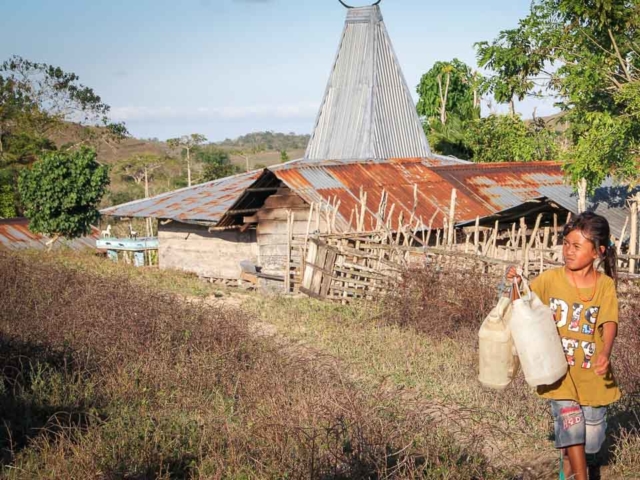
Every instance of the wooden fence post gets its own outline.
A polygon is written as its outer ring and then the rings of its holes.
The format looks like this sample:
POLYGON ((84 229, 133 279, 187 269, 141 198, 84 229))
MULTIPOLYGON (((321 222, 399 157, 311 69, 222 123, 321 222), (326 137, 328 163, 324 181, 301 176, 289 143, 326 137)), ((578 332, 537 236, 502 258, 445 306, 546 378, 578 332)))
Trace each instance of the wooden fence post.
POLYGON ((638 208, 640 201, 640 194, 635 195, 637 196, 631 198, 630 209, 630 229, 629 254, 629 273, 635 273, 636 263, 636 259, 630 257, 637 255, 638 233, 638 208))

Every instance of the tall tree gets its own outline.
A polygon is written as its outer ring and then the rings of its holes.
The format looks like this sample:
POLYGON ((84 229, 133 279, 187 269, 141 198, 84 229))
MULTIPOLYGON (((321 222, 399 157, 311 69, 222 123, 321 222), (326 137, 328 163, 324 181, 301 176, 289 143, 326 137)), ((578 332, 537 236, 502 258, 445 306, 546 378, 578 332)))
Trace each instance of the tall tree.
POLYGON ((207 141, 206 137, 202 134, 194 133, 195 134, 185 135, 180 137, 168 139, 167 143, 169 147, 175 150, 180 150, 187 163, 187 172, 188 186, 191 186, 192 182, 191 169, 191 155, 193 151, 198 149, 198 147, 207 141))
POLYGON ((70 145, 75 147, 85 144, 98 141, 112 142, 121 138, 128 133, 124 124, 111 122, 109 118, 110 107, 90 88, 79 83, 79 77, 74 73, 66 72, 60 68, 44 63, 33 62, 18 56, 14 56, 0 65, 0 157, 19 156, 25 154, 19 150, 8 152, 5 146, 8 136, 19 134, 31 137, 35 140, 49 138, 55 130, 63 127, 65 122, 72 122, 83 127, 73 131, 77 137, 70 145), (89 128, 97 126, 104 127, 101 129, 89 128))
POLYGON ((144 184, 145 198, 149 196, 149 183, 154 171, 163 167, 162 160, 158 155, 152 154, 138 154, 117 163, 114 169, 114 173, 117 173, 132 180, 138 185, 144 184))
POLYGON ((17 183, 20 170, 34 162, 41 154, 57 149, 53 139, 62 129, 70 142, 63 149, 75 148, 89 144, 94 146, 103 142, 111 144, 126 136, 127 132, 123 123, 111 123, 108 116, 110 108, 92 89, 81 84, 77 75, 48 64, 33 62, 18 56, 14 56, 0 64, 0 198, 0 203, 6 206, 0 216, 20 213, 16 207, 20 205, 17 183), (68 125, 73 122, 73 129, 68 125))
POLYGON ((238 173, 239 168, 231 163, 229 155, 226 151, 212 146, 208 146, 197 152, 196 156, 198 160, 204 164, 202 175, 204 181, 206 182, 222 178, 238 173))
POLYGON ((451 114, 464 121, 480 117, 479 98, 483 94, 482 77, 463 62, 455 58, 449 62, 436 62, 432 68, 422 76, 417 89, 419 100, 417 106, 418 114, 428 120, 437 119, 444 125, 451 114))
POLYGON ((639 181, 637 158, 640 142, 640 0, 534 0, 529 14, 516 29, 504 31, 492 43, 480 42, 478 46, 479 61, 496 72, 495 84, 520 85, 511 92, 530 93, 540 86, 558 97, 558 105, 567 112, 568 133, 571 143, 565 155, 565 169, 572 183, 579 185, 584 178, 589 189, 595 188, 609 174, 626 181, 639 181))
POLYGON ((97 208, 109 182, 108 167, 97 163, 95 150, 85 147, 69 152, 53 152, 44 155, 42 159, 34 163, 32 168, 24 169, 21 173, 18 184, 26 215, 30 221, 30 229, 35 232, 44 234, 52 237, 52 243, 60 237, 75 238, 89 233, 92 225, 99 219, 99 213, 97 208))
POLYGON ((465 138, 468 146, 473 152, 473 162, 482 162, 553 160, 557 158, 559 147, 557 140, 558 134, 552 129, 547 127, 542 119, 537 119, 531 122, 524 122, 518 115, 493 115, 471 122, 468 126, 465 138))

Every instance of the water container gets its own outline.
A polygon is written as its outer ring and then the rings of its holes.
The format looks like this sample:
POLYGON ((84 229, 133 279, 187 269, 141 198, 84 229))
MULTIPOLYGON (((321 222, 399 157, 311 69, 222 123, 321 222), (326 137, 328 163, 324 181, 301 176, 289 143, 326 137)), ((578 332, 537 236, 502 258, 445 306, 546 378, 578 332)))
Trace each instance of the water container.
POLYGON ((511 309, 511 300, 502 296, 498 303, 484 320, 479 331, 479 381, 484 387, 501 390, 507 387, 516 375, 518 368, 518 359, 514 351, 514 347, 507 319, 511 309))
POLYGON ((510 324, 511 333, 527 383, 532 386, 547 385, 553 384, 566 374, 568 367, 561 341, 551 310, 531 291, 527 282, 523 277, 522 281, 524 294, 519 298, 513 301, 510 324))

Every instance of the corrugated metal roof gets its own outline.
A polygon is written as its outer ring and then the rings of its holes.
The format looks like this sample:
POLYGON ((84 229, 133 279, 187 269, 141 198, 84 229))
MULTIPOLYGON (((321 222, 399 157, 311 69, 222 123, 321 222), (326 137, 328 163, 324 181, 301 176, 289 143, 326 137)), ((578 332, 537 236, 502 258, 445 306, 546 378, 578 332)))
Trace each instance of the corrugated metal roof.
POLYGON ((216 223, 223 215, 238 199, 253 182, 263 173, 263 169, 253 171, 189 187, 148 198, 134 201, 101 210, 101 214, 118 217, 146 217, 177 220, 187 222, 216 223))
POLYGON ((343 225, 348 225, 352 219, 351 229, 355 228, 354 211, 360 204, 360 190, 367 193, 365 228, 375 228, 377 221, 376 217, 384 191, 387 197, 385 215, 389 214, 391 206, 395 205, 391 227, 396 228, 401 211, 406 222, 413 216, 415 221, 421 220, 426 226, 433 216, 433 228, 442 228, 449 209, 452 188, 457 190, 456 209, 456 220, 460 222, 486 216, 518 205, 526 201, 544 196, 543 188, 563 188, 564 180, 560 165, 555 162, 480 164, 430 167, 417 159, 413 160, 308 166, 297 165, 295 169, 281 169, 274 172, 279 179, 309 202, 335 205, 339 199, 339 216, 343 225))
POLYGON ((339 48, 305 156, 306 161, 341 160, 377 160, 395 157, 430 157, 430 149, 407 85, 394 52, 378 6, 349 8, 339 48))
MULTIPOLYGON (((587 199, 587 209, 605 217, 608 221, 612 232, 617 238, 621 235, 625 222, 630 211, 626 204, 626 200, 636 193, 640 192, 640 187, 629 190, 627 186, 621 185, 617 185, 611 178, 607 178, 600 187, 596 188, 593 195, 587 199)), ((543 186, 539 189, 542 195, 575 214, 577 214, 577 194, 570 185, 558 185, 556 186, 543 186)), ((628 227, 625 237, 629 236, 629 229, 628 227)))
MULTIPOLYGON (((434 167, 433 170, 452 186, 456 188, 463 189, 472 197, 484 205, 493 213, 507 209, 534 198, 544 196, 541 192, 541 187, 555 187, 564 185, 564 177, 559 162, 509 162, 490 164, 474 164, 440 167, 434 167)), ((476 217, 466 217, 462 215, 457 217, 458 221, 469 220, 476 217)))
POLYGON ((339 224, 346 226, 348 230, 356 229, 355 210, 360 208, 360 193, 366 193, 367 198, 366 203, 364 225, 366 230, 376 229, 379 220, 377 216, 384 194, 386 199, 382 217, 386 220, 391 213, 391 229, 397 229, 401 213, 406 224, 412 217, 414 226, 420 222, 427 226, 433 217, 433 228, 441 228, 448 213, 452 188, 458 188, 456 205, 458 213, 467 216, 486 215, 492 212, 490 207, 478 201, 465 190, 453 186, 430 167, 419 160, 402 162, 398 161, 381 163, 377 162, 335 165, 301 166, 295 169, 282 169, 274 172, 280 180, 310 203, 329 205, 338 205, 339 224))
MULTIPOLYGON (((45 243, 51 239, 49 237, 31 232, 28 227, 30 221, 25 218, 13 218, 9 219, 0 219, 0 247, 15 250, 31 249, 44 250, 49 247, 45 243)), ((96 249, 96 241, 100 233, 97 229, 93 228, 91 235, 71 240, 62 238, 53 244, 52 249, 67 248, 75 250, 92 249, 96 249)))

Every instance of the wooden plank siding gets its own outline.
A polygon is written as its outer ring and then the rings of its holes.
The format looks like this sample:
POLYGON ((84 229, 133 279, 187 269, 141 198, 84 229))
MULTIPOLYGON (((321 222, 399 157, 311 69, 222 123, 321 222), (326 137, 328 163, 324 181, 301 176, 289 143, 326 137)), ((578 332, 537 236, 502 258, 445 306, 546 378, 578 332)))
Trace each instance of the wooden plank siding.
MULTIPOLYGON (((291 234, 303 237, 307 231, 310 206, 300 197, 288 188, 280 188, 277 193, 267 198, 263 206, 256 214, 257 224, 256 228, 258 249, 258 263, 262 268, 262 273, 284 276, 287 272, 288 247, 287 236, 291 234), (294 220, 291 228, 292 233, 287 223, 289 210, 293 214, 294 220)), ((300 263, 300 252, 295 247, 291 252, 291 260, 295 265, 300 263)), ((320 218, 320 228, 326 228, 325 220, 320 218)), ((316 221, 312 219, 311 226, 312 232, 316 227, 316 221)))
POLYGON ((207 227, 174 222, 165 225, 160 224, 158 233, 159 243, 159 268, 172 268, 193 272, 202 277, 228 280, 240 278, 241 270, 239 263, 243 260, 248 260, 254 263, 258 262, 258 246, 256 240, 256 232, 252 230, 241 232, 236 230, 209 232, 207 227))

